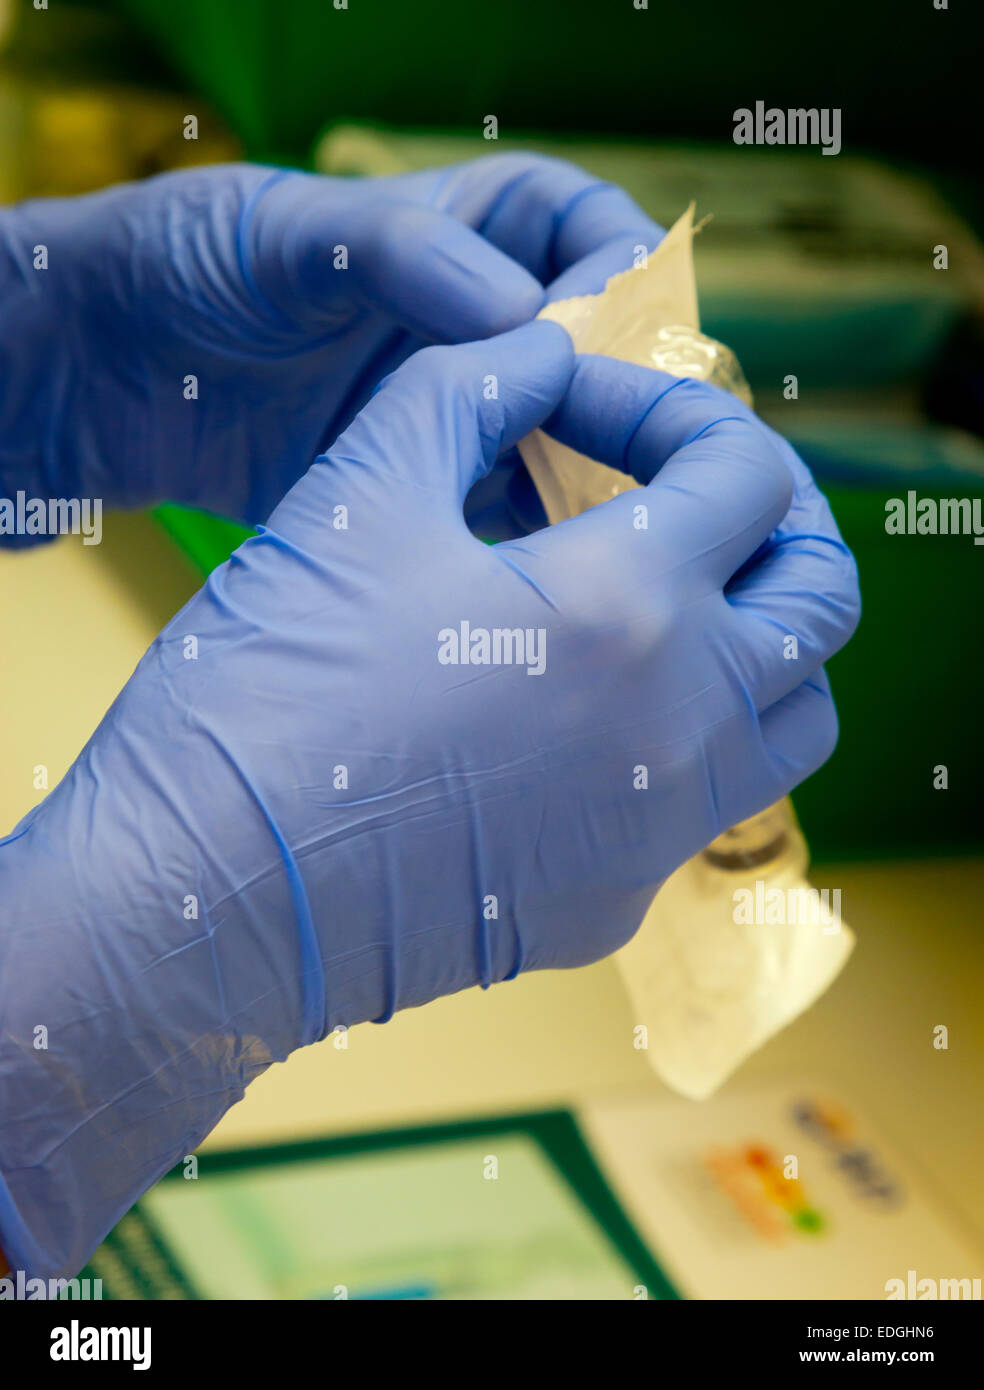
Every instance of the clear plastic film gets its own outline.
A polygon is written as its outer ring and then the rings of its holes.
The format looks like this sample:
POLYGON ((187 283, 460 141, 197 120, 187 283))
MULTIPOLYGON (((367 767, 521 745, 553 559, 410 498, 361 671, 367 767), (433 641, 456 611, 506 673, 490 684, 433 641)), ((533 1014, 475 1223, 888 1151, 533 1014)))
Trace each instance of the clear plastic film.
MULTIPOLYGON (((615 956, 654 1070, 673 1088, 694 1099, 705 1099, 756 1049, 813 1003, 838 974, 854 945, 853 934, 840 918, 838 897, 819 893, 806 882, 808 851, 788 798, 726 832, 669 878, 653 902, 636 936, 615 956)), ((540 314, 564 325, 579 352, 598 353, 682 376, 710 380, 751 405, 751 392, 732 351, 700 332, 692 249, 694 230, 691 206, 642 265, 612 277, 601 294, 557 301, 540 314)), ((536 431, 519 445, 551 524, 577 514, 639 484, 623 473, 600 464, 536 431)))

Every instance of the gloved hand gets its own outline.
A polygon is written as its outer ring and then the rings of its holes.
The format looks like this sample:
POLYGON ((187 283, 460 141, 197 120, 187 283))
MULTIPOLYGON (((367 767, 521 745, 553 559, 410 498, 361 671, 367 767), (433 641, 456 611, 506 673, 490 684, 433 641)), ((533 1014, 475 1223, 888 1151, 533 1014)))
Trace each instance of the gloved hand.
POLYGON ((379 179, 328 178, 243 164, 182 171, 80 198, 39 200, 0 210, 0 496, 101 497, 105 506, 143 506, 166 500, 200 506, 251 524, 263 521, 314 455, 336 437, 386 374, 425 342, 462 342, 503 331, 533 317, 543 301, 543 283, 586 257, 593 288, 630 262, 633 244, 656 245, 663 232, 621 191, 560 160, 505 154, 450 168, 379 179))
POLYGON ((788 448, 735 400, 714 388, 595 356, 576 359, 563 329, 541 320, 482 343, 422 350, 386 381, 363 412, 157 639, 67 777, 0 846, 0 1247, 35 1275, 74 1271, 137 1196, 194 1147, 266 1066, 332 1030, 534 969, 582 965, 618 948, 634 932, 660 882, 723 829, 781 797, 830 755, 837 723, 821 663, 847 639, 857 619, 856 572, 824 502, 788 448), (559 439, 649 484, 525 539, 487 548, 466 530, 461 501, 500 453, 546 419, 559 439), (784 659, 785 635, 798 637, 798 659, 784 659), (34 1047, 36 1026, 46 1027, 46 1050, 34 1047))

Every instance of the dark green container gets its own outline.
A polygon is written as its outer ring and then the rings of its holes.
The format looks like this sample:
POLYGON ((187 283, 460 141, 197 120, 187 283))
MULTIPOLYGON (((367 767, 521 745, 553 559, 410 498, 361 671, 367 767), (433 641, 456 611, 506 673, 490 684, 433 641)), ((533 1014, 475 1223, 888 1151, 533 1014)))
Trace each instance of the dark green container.
POLYGON ((896 536, 885 533, 885 501, 891 496, 906 496, 903 489, 882 492, 827 489, 842 534, 859 560, 863 611, 857 636, 828 665, 841 723, 841 740, 832 760, 794 795, 797 807, 815 858, 914 856, 923 853, 980 853, 984 841, 981 788, 984 777, 984 661, 980 607, 984 594, 984 549, 967 536, 896 536), (934 790, 934 768, 947 767, 948 790, 934 790))
POLYGON ((902 7, 830 0, 820 9, 771 0, 740 6, 732 0, 675 0, 568 0, 562 3, 498 0, 491 4, 444 0, 350 0, 348 9, 334 8, 342 0, 114 0, 115 7, 137 20, 177 68, 228 120, 253 157, 304 158, 323 124, 340 118, 478 129, 487 113, 498 115, 502 136, 538 129, 728 140, 734 110, 760 99, 779 107, 823 106, 841 108, 846 149, 883 150, 934 166, 977 167, 963 158, 979 128, 978 98, 982 7, 955 1, 942 13, 928 0, 902 7))

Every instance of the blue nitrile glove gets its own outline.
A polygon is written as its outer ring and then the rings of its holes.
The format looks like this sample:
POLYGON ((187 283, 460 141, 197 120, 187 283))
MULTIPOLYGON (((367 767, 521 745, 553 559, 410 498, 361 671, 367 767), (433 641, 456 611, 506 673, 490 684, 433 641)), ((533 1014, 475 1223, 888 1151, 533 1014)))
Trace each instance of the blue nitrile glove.
POLYGON ((100 497, 105 506, 141 506, 167 500, 203 507, 252 524, 263 521, 313 457, 336 437, 386 374, 427 341, 462 342, 504 331, 533 317, 544 300, 543 284, 582 259, 628 265, 633 244, 655 245, 662 233, 623 192, 560 160, 504 154, 449 168, 378 179, 328 178, 243 164, 182 171, 80 198, 39 200, 0 210, 0 497, 100 497))
POLYGON ((42 1275, 74 1271, 135 1198, 200 1141, 267 1065, 328 1032, 527 970, 580 965, 617 949, 636 929, 660 881, 725 828, 775 801, 825 760, 836 741, 836 718, 821 663, 850 636, 858 611, 855 569, 825 504, 786 446, 737 401, 714 388, 596 356, 574 360, 570 339, 555 323, 536 322, 482 343, 422 350, 388 379, 346 432, 158 637, 65 780, 0 845, 0 1242, 12 1264, 42 1275), (501 452, 549 416, 558 438, 650 484, 527 538, 488 548, 467 531, 461 501, 501 452), (798 637, 798 659, 785 659, 787 633, 798 637))

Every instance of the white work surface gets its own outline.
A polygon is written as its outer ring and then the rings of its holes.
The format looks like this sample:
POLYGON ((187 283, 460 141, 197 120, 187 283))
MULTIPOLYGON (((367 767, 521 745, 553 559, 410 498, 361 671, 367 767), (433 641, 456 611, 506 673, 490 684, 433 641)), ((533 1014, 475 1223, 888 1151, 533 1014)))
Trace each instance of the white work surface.
MULTIPOLYGON (((984 860, 823 866, 822 883, 842 889, 843 912, 859 936, 855 954, 827 997, 746 1064, 741 1076, 811 1077, 839 1084, 924 1175, 963 1228, 984 1233, 984 1084, 984 929, 984 860), (949 1029, 949 1050, 933 1049, 933 1028, 942 1023, 949 1029)), ((354 1028, 345 1052, 328 1042, 305 1050, 267 1072, 217 1128, 209 1145, 232 1146, 502 1110, 545 1108, 627 1088, 665 1095, 632 1042, 632 1018, 612 963, 606 962, 582 970, 528 975, 484 993, 477 989, 398 1016, 387 1025, 354 1028)), ((41 798, 32 785, 33 767, 45 762, 54 786, 91 732, 153 636, 196 587, 199 578, 148 517, 108 517, 102 546, 85 548, 73 537, 27 553, 0 552, 0 640, 3 698, 0 736, 0 834, 41 798)))

